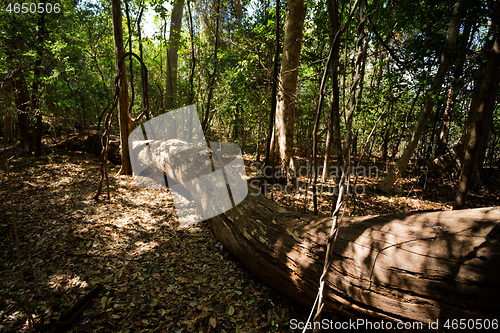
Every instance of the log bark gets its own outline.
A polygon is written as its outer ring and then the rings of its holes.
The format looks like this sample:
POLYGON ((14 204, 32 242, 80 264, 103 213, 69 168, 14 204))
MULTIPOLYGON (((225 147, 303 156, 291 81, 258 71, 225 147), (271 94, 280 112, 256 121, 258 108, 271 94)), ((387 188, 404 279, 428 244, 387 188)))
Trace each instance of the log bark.
MULTIPOLYGON (((442 325, 447 319, 494 319, 500 312, 500 290, 498 283, 500 276, 500 207, 453 211, 414 212, 401 214, 344 218, 342 222, 326 278, 325 302, 328 309, 356 316, 367 315, 393 321, 420 321, 426 326, 431 321, 439 320, 442 325)), ((312 305, 315 299, 323 266, 328 233, 332 222, 331 218, 304 214, 287 210, 270 201, 255 188, 249 186, 249 193, 241 203, 229 211, 212 218, 208 222, 218 240, 259 279, 299 303, 312 305)), ((194 148, 178 140, 168 148, 168 141, 159 144, 149 139, 147 144, 163 149, 162 155, 157 148, 143 155, 145 164, 155 164, 180 184, 190 179, 175 179, 181 172, 169 169, 169 165, 190 165, 191 174, 196 178, 196 157, 208 152, 206 148, 194 148)), ((206 203, 212 201, 213 192, 205 191, 203 184, 191 193, 194 199, 206 203)))
MULTIPOLYGON (((333 261, 326 276, 327 286, 324 295, 327 307, 353 315, 364 314, 395 321, 402 320, 414 320, 426 323, 430 320, 464 318, 493 318, 500 308, 497 302, 500 292, 497 282, 500 277, 499 263, 500 208, 487 208, 461 211, 419 212, 406 214, 349 218, 343 221, 333 253, 333 261)), ((261 196, 250 195, 242 203, 232 210, 213 218, 209 222, 218 240, 246 266, 258 278, 293 299, 303 304, 312 305, 316 296, 320 275, 322 271, 328 231, 331 226, 331 218, 303 215, 287 211, 261 196)))

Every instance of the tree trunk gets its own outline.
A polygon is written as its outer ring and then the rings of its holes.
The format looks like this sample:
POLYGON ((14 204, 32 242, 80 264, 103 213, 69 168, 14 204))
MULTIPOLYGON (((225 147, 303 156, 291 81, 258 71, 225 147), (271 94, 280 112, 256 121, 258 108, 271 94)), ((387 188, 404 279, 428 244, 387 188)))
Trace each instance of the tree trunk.
POLYGON ((439 156, 446 153, 448 144, 448 136, 452 118, 453 109, 457 92, 462 88, 463 84, 461 79, 466 58, 472 26, 471 20, 469 19, 466 24, 462 35, 458 44, 457 57, 453 74, 453 76, 448 93, 447 103, 442 116, 442 123, 436 149, 436 155, 439 156))
MULTIPOLYGON (((267 167, 276 165, 276 161, 274 158, 271 162, 272 155, 271 146, 273 139, 274 127, 276 112, 277 97, 278 75, 279 56, 280 50, 280 26, 279 28, 280 20, 280 0, 276 0, 276 4, 275 29, 275 37, 274 54, 272 84, 271 103, 271 107, 269 119, 269 125, 267 138, 266 143, 266 150, 264 166, 267 167)), ((267 10, 266 13, 267 16, 267 10)))
MULTIPOLYGON (((478 149, 477 164, 478 173, 482 181, 483 174, 483 165, 485 160, 486 152, 488 148, 488 144, 491 130, 493 122, 493 116, 495 107, 495 103, 497 96, 498 92, 496 88, 491 96, 487 106, 484 121, 484 127, 481 132, 481 136, 478 149)), ((492 83, 498 88, 500 76, 497 74, 495 83, 492 83)))
POLYGON ((37 35, 36 58, 34 72, 34 79, 32 87, 32 104, 36 122, 35 124, 34 139, 34 157, 41 157, 42 153, 41 148, 41 143, 43 131, 42 117, 42 113, 40 107, 40 100, 39 102, 40 94, 39 90, 40 86, 40 80, 42 73, 42 61, 43 51, 42 46, 44 37, 46 33, 44 15, 45 17, 45 13, 41 13, 37 21, 37 35))
MULTIPOLYGON (((331 262, 326 274, 325 302, 327 309, 354 315, 370 315, 395 322, 412 320, 422 322, 426 328, 429 321, 439 320, 442 326, 447 319, 495 319, 500 310, 498 281, 500 277, 500 239, 500 208, 483 208, 462 211, 413 212, 401 214, 344 218, 332 253, 331 262)), ((333 219, 288 211, 267 199, 250 185, 249 193, 239 205, 208 221, 218 240, 256 276, 264 282, 298 302, 311 306, 317 295, 319 277, 322 273, 328 232, 333 219)), ((182 184, 191 180, 176 177, 184 173, 171 169, 171 165, 189 165, 191 176, 200 177, 197 171, 204 168, 198 156, 206 153, 206 148, 195 148, 178 140, 170 140, 165 142, 148 142, 150 147, 175 147, 176 154, 167 153, 170 149, 139 152, 138 155, 147 157, 141 161, 147 165, 155 164, 162 168, 162 172, 182 184)), ((198 206, 213 203, 213 193, 201 183, 199 187, 187 189, 198 206)), ((232 168, 225 168, 229 175, 232 168)))
POLYGON ((460 17, 463 5, 461 0, 455 4, 446 39, 444 49, 441 55, 439 67, 433 82, 433 86, 431 90, 428 94, 422 111, 419 116, 418 121, 409 143, 400 159, 397 162, 395 166, 387 175, 379 186, 379 191, 389 195, 392 191, 392 186, 405 170, 412 155, 422 135, 428 119, 432 112, 434 104, 433 96, 437 95, 442 85, 454 51, 460 24, 460 17))
POLYGON ((177 81, 178 59, 178 54, 183 12, 184 4, 184 0, 175 0, 172 11, 171 20, 169 42, 169 46, 167 54, 167 70, 166 93, 166 109, 169 110, 177 107, 177 81))
POLYGON ((30 119, 30 115, 32 114, 30 94, 24 77, 21 70, 16 70, 13 76, 14 97, 17 110, 18 120, 18 128, 20 139, 22 149, 26 151, 32 151, 34 139, 34 126, 30 119))
POLYGON ((129 107, 128 90, 125 62, 123 60, 120 64, 120 61, 124 53, 122 22, 122 15, 121 11, 120 0, 111 0, 112 6, 113 33, 114 41, 115 65, 115 71, 117 76, 120 75, 119 85, 120 89, 118 102, 119 110, 119 123, 120 131, 121 153, 121 168, 119 174, 124 175, 131 175, 132 173, 128 144, 128 137, 132 130, 131 125, 131 119, 128 111, 129 107))
MULTIPOLYGON (((146 69, 141 65, 141 85, 142 91, 143 107, 146 108, 146 104, 149 109, 149 96, 147 78, 146 69)), ((140 62, 144 62, 143 53, 143 47, 141 31, 141 22, 142 16, 145 8, 143 4, 137 22, 138 31, 139 53, 140 62)), ((147 120, 150 120, 150 115, 149 115, 151 111, 147 110, 145 114, 147 120)))
POLYGON ((4 145, 8 145, 7 144, 12 142, 13 140, 13 120, 12 107, 9 105, 8 107, 4 108, 5 114, 4 112, 3 121, 3 139, 4 145))
POLYGON ((205 114, 203 119, 202 126, 204 133, 208 129, 209 121, 209 117, 215 81, 217 75, 218 63, 218 55, 220 27, 220 0, 217 0, 216 15, 216 24, 215 39, 214 54, 213 71, 209 77, 209 82, 207 102, 205 110, 205 114))
MULTIPOLYGON (((477 103, 471 103, 470 115, 472 124, 465 152, 464 162, 455 200, 454 205, 454 209, 462 209, 465 205, 468 194, 474 182, 477 171, 477 158, 482 135, 488 135, 488 133, 483 133, 485 126, 485 120, 488 116, 488 110, 493 96, 495 96, 498 85, 498 74, 500 62, 500 34, 497 31, 494 44, 487 61, 484 76, 482 80, 479 96, 477 103), (476 106, 476 109, 471 109, 476 106)), ((500 5, 496 4, 496 13, 500 13, 500 5)), ((492 24, 492 32, 496 26, 492 24)))
POLYGON ((190 37, 191 49, 191 59, 189 79, 189 96, 188 100, 190 105, 194 104, 195 97, 194 94, 194 81, 193 83, 196 63, 194 43, 194 32, 192 16, 190 5, 190 1, 188 0, 187 3, 188 12, 189 16, 190 37))
MULTIPOLYGON (((302 33, 305 10, 304 5, 304 0, 289 0, 287 4, 287 13, 283 54, 280 75, 280 81, 281 83, 277 99, 275 128, 274 137, 278 151, 274 151, 272 156, 278 155, 281 167, 287 170, 293 170, 294 126, 296 103, 297 83, 298 71, 302 41, 302 33)), ((293 175, 287 172, 287 176, 290 180, 293 175)))
POLYGON ((446 152, 448 143, 448 136, 451 123, 452 113, 456 95, 457 87, 459 80, 459 76, 457 76, 457 70, 455 70, 455 73, 449 88, 446 107, 444 109, 442 117, 442 123, 437 143, 436 151, 436 155, 440 156, 446 152))
MULTIPOLYGON (((463 165, 466 147, 473 124, 474 114, 473 112, 469 112, 465 123, 463 127, 462 135, 458 143, 451 148, 450 151, 433 160, 431 171, 433 175, 441 177, 449 175, 454 180, 459 179, 463 165)), ((484 77, 486 69, 486 65, 488 58, 488 53, 487 49, 489 46, 488 40, 494 40, 493 29, 489 29, 488 36, 481 56, 482 60, 476 73, 477 73, 474 83, 469 110, 477 110, 481 91, 481 83, 484 77)))
MULTIPOLYGON (((330 110, 327 133, 325 155, 324 159, 323 172, 321 180, 325 182, 329 173, 329 165, 332 148, 332 140, 335 144, 338 170, 343 165, 342 156, 342 146, 340 130, 340 95, 338 85, 338 74, 339 58, 340 38, 339 38, 336 45, 334 45, 331 76, 332 82, 332 88, 330 110)), ((329 0, 327 2, 330 27, 330 37, 332 44, 336 35, 340 28, 338 1, 336 0, 329 0)))
POLYGON ((11 77, 4 82, 0 89, 0 93, 1 103, 0 105, 4 111, 3 120, 3 140, 4 146, 12 142, 14 138, 13 135, 13 95, 13 81, 11 77))

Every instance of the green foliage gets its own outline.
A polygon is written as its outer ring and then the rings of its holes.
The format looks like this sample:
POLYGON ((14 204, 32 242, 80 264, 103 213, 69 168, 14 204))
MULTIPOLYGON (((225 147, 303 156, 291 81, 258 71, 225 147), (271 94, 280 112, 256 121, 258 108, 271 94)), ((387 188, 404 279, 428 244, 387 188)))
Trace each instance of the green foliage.
MULTIPOLYGON (((281 47, 283 43, 286 14, 286 2, 282 0, 280 13, 276 13, 275 2, 265 0, 221 1, 218 58, 214 59, 217 0, 190 1, 194 35, 192 41, 186 0, 179 52, 178 87, 178 106, 187 105, 190 99, 191 44, 194 45, 195 69, 193 77, 195 102, 200 113, 204 115, 213 71, 217 65, 217 74, 213 81, 214 94, 210 114, 210 138, 235 141, 244 146, 259 145, 264 148, 269 123, 276 14, 280 15, 281 47)), ((114 62, 113 39, 109 0, 76 2, 63 0, 61 13, 45 16, 46 34, 42 42, 37 44, 38 14, 13 15, 0 10, 0 71, 5 78, 16 69, 23 70, 28 87, 33 87, 36 54, 42 53, 41 105, 44 118, 68 125, 76 121, 87 127, 95 126, 99 115, 112 102, 114 90, 114 62)), ((410 136, 436 72, 455 0, 436 2, 424 0, 403 2, 385 1, 370 3, 367 10, 383 43, 370 30, 370 22, 366 26, 368 48, 362 98, 358 102, 354 118, 355 130, 361 143, 366 140, 381 115, 372 140, 376 153, 380 153, 384 138, 389 138, 394 145, 404 146, 410 136)), ((310 154, 311 136, 318 100, 318 91, 331 43, 329 15, 324 1, 307 0, 299 71, 295 125, 295 141, 300 153, 310 154)), ((467 23, 473 27, 469 40, 456 43, 460 54, 453 60, 442 90, 434 93, 435 113, 428 122, 429 131, 439 129, 443 120, 440 114, 447 102, 447 91, 456 69, 463 68, 450 125, 450 142, 457 141, 462 133, 472 92, 474 75, 482 60, 481 52, 488 38, 488 23, 492 16, 488 4, 476 0, 468 2, 460 30, 462 35, 467 23)), ((168 29, 170 25, 171 1, 148 0, 145 4, 155 15, 156 30, 152 36, 144 36, 145 25, 152 25, 151 16, 144 14, 141 20, 143 53, 149 76, 150 113, 154 116, 164 113, 168 29)), ((341 38, 339 74, 341 129, 344 130, 350 88, 353 78, 359 13, 356 13, 347 31, 341 38)), ((133 28, 131 37, 128 31, 124 14, 124 42, 131 38, 134 52, 139 53, 137 22, 143 1, 128 1, 133 28)), ((135 60, 132 65, 135 95, 133 112, 136 116, 143 108, 140 65, 135 60)), ((327 95, 320 120, 319 137, 321 151, 324 147, 332 87, 329 79, 325 91, 327 95)), ((339 1, 339 17, 342 25, 346 22, 350 2, 339 1)))

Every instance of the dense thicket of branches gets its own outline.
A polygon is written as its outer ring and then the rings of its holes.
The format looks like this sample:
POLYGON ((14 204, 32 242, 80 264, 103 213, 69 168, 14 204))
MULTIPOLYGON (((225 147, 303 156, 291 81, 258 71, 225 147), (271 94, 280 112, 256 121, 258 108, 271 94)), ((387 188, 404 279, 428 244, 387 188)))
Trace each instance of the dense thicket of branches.
MULTIPOLYGON (((124 43, 143 58, 149 70, 150 111, 153 117, 161 114, 172 105, 172 97, 178 107, 193 102, 209 124, 212 139, 232 140, 253 152, 266 146, 271 103, 276 18, 275 3, 262 0, 247 4, 238 0, 219 3, 215 0, 198 0, 184 4, 189 10, 182 10, 183 1, 161 5, 147 1, 127 1, 130 29, 124 29, 124 43), (150 18, 154 13, 159 19, 155 26, 150 18)), ((24 140, 25 149, 34 149, 35 111, 40 109, 43 121, 66 132, 94 127, 104 109, 113 102, 114 68, 111 7, 105 2, 76 3, 65 0, 60 3, 64 10, 44 16, 42 26, 39 14, 29 12, 21 15, 4 10, 0 14, 2 36, 0 40, 2 61, 0 65, 3 132, 9 137, 10 128, 24 140), (23 79, 28 90, 9 88, 9 79, 21 88, 23 79), (12 110, 18 120, 12 122, 12 110), (12 97, 16 90, 17 105, 12 97), (29 125, 24 119, 28 115, 29 125)), ((358 101, 353 120, 357 144, 367 146, 367 156, 380 155, 388 162, 398 158, 409 142, 425 100, 431 93, 432 80, 438 67, 455 1, 425 2, 368 2, 364 5, 369 21, 364 27, 368 43, 362 99, 358 101), (367 138, 377 122, 372 136, 367 138)), ((471 100, 480 85, 481 70, 497 31, 495 17, 495 1, 468 1, 463 3, 456 46, 443 80, 442 89, 432 92, 434 104, 415 150, 416 166, 424 172, 434 158, 449 151, 467 130, 471 100)), ((335 30, 346 22, 350 9, 348 1, 329 0, 327 4, 320 1, 306 2, 298 74, 298 88, 294 96, 294 140, 298 155, 309 155, 312 148, 312 133, 321 78, 335 30)), ((335 49, 334 68, 339 74, 340 94, 336 94, 331 80, 326 81, 325 94, 335 94, 330 103, 323 103, 318 126, 318 156, 324 156, 327 137, 330 146, 341 147, 345 128, 345 113, 358 50, 351 36, 356 35, 359 16, 355 16, 335 49), (331 124, 338 111, 328 114, 331 104, 339 104, 339 117, 331 124)), ((481 150, 481 160, 488 166, 498 166, 499 112, 492 112, 481 150)), ((280 8, 280 33, 282 46, 286 44, 285 35, 287 6, 280 8)), ((144 107, 144 100, 138 96, 129 110, 137 115, 144 107)), ((134 77, 141 77, 141 66, 136 60, 129 67, 134 77)), ((133 80, 135 95, 141 94, 141 80, 133 80)), ((495 110, 498 104, 495 87, 490 109, 495 110)), ((278 82, 278 95, 284 87, 278 82)))

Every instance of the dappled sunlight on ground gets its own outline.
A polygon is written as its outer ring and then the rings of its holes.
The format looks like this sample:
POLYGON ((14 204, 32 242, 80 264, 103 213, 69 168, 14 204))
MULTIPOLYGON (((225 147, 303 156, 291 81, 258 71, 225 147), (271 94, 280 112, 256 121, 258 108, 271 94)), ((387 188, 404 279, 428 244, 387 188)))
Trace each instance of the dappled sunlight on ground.
MULTIPOLYGON (((98 202, 93 199, 99 179, 98 158, 80 153, 56 152, 38 159, 16 156, 10 160, 14 211, 19 230, 22 262, 33 314, 36 322, 43 327, 52 327, 63 314, 99 284, 104 287, 77 321, 79 331, 95 331, 98 327, 104 332, 151 330, 156 329, 163 332, 206 330, 211 325, 219 330, 249 332, 253 329, 269 332, 284 332, 291 316, 298 318, 287 298, 259 282, 224 250, 205 223, 181 226, 177 219, 169 190, 140 188, 133 177, 121 176, 113 178, 120 168, 109 164, 111 200, 106 200, 106 189, 98 202)), ((5 198, 6 205, 0 206, 0 232, 7 237, 0 238, 0 294, 23 295, 19 280, 9 200, 5 198)), ((0 331, 27 331, 26 318, 17 302, 0 297, 0 331)), ((7 195, 5 173, 0 173, 2 197, 7 195)))

